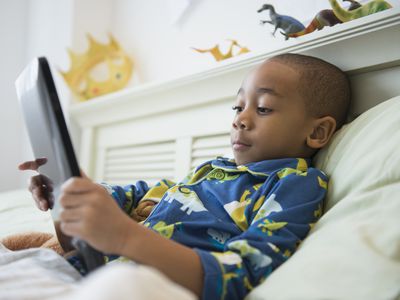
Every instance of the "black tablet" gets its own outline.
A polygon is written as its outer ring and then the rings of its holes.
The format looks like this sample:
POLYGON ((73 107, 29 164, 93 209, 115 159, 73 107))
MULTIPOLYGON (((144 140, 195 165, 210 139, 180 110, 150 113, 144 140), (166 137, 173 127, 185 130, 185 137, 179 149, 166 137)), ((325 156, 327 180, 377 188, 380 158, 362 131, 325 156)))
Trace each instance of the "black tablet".
MULTIPOLYGON (((17 94, 30 141, 35 158, 47 157, 47 163, 39 168, 39 173, 51 179, 53 186, 54 201, 50 204, 52 215, 54 222, 58 222, 59 218, 60 208, 57 200, 60 193, 60 187, 69 177, 80 176, 80 171, 63 113, 51 72, 47 59, 43 57, 33 59, 27 66, 16 80, 16 86, 17 94)), ((84 262, 89 272, 104 263, 103 256, 98 252, 82 241, 74 240, 73 244, 84 258, 84 262)), ((66 239, 60 230, 56 230, 60 243, 66 239)), ((69 246, 61 245, 64 249, 69 246)))

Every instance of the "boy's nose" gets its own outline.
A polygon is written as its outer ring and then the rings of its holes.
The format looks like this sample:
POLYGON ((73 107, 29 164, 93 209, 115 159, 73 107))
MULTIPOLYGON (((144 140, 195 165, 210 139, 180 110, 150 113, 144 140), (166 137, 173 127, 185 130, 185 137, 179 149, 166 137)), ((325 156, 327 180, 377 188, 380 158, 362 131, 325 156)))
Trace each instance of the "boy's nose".
POLYGON ((248 115, 247 117, 243 110, 235 119, 233 123, 233 127, 238 130, 246 130, 250 129, 250 119, 248 115))

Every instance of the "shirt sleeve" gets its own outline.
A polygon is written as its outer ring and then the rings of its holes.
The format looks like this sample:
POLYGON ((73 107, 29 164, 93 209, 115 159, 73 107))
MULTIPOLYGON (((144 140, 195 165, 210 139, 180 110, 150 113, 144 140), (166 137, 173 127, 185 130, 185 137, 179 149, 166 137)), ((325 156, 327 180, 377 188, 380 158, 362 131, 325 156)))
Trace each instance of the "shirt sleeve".
POLYGON ((262 187, 256 199, 253 199, 242 213, 248 224, 242 234, 227 241, 222 252, 212 252, 195 249, 201 259, 205 275, 202 299, 243 299, 249 291, 267 278, 269 274, 277 268, 291 256, 299 244, 307 235, 312 225, 322 215, 323 201, 326 193, 327 179, 325 175, 318 170, 311 168, 307 172, 285 174, 287 173, 276 174, 273 179, 267 181, 262 187))
POLYGON ((158 203, 166 191, 176 183, 166 179, 162 179, 150 188, 145 181, 139 181, 135 184, 123 186, 114 185, 110 185, 106 183, 100 183, 109 193, 114 199, 117 203, 121 209, 131 216, 133 211, 138 205, 139 202, 143 200, 150 200, 158 203))

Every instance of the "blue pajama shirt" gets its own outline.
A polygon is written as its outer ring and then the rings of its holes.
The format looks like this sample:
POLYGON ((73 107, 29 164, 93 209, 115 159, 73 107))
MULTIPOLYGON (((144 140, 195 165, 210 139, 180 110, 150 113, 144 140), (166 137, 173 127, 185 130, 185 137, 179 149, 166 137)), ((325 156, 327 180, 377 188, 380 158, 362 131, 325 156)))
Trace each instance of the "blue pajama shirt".
POLYGON ((162 180, 150 189, 144 181, 124 187, 105 185, 111 194, 125 212, 131 215, 133 210, 141 200, 152 200, 158 202, 149 217, 145 220, 144 225, 166 237, 194 249, 200 257, 204 272, 203 299, 242 299, 257 285, 266 279, 270 273, 278 267, 292 255, 301 241, 305 238, 311 227, 322 214, 323 202, 326 192, 328 179, 324 173, 310 166, 310 160, 293 158, 268 160, 237 166, 232 159, 219 158, 206 162, 198 167, 180 183, 176 184, 168 180, 162 180))

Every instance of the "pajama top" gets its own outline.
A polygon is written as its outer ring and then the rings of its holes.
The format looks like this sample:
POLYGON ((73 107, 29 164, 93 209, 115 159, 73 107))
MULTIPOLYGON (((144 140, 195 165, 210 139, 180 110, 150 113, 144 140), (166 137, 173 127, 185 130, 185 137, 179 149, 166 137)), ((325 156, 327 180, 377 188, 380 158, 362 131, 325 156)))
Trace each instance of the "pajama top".
POLYGON ((124 211, 130 215, 140 200, 151 200, 159 202, 143 224, 167 238, 194 249, 200 257, 204 273, 203 299, 242 299, 257 285, 267 278, 269 274, 289 258, 317 220, 321 216, 327 187, 327 177, 320 170, 310 167, 310 160, 293 158, 268 160, 237 166, 232 159, 219 158, 203 163, 181 182, 176 184, 168 180, 162 180, 150 189, 144 181, 124 187, 105 185, 124 211))

